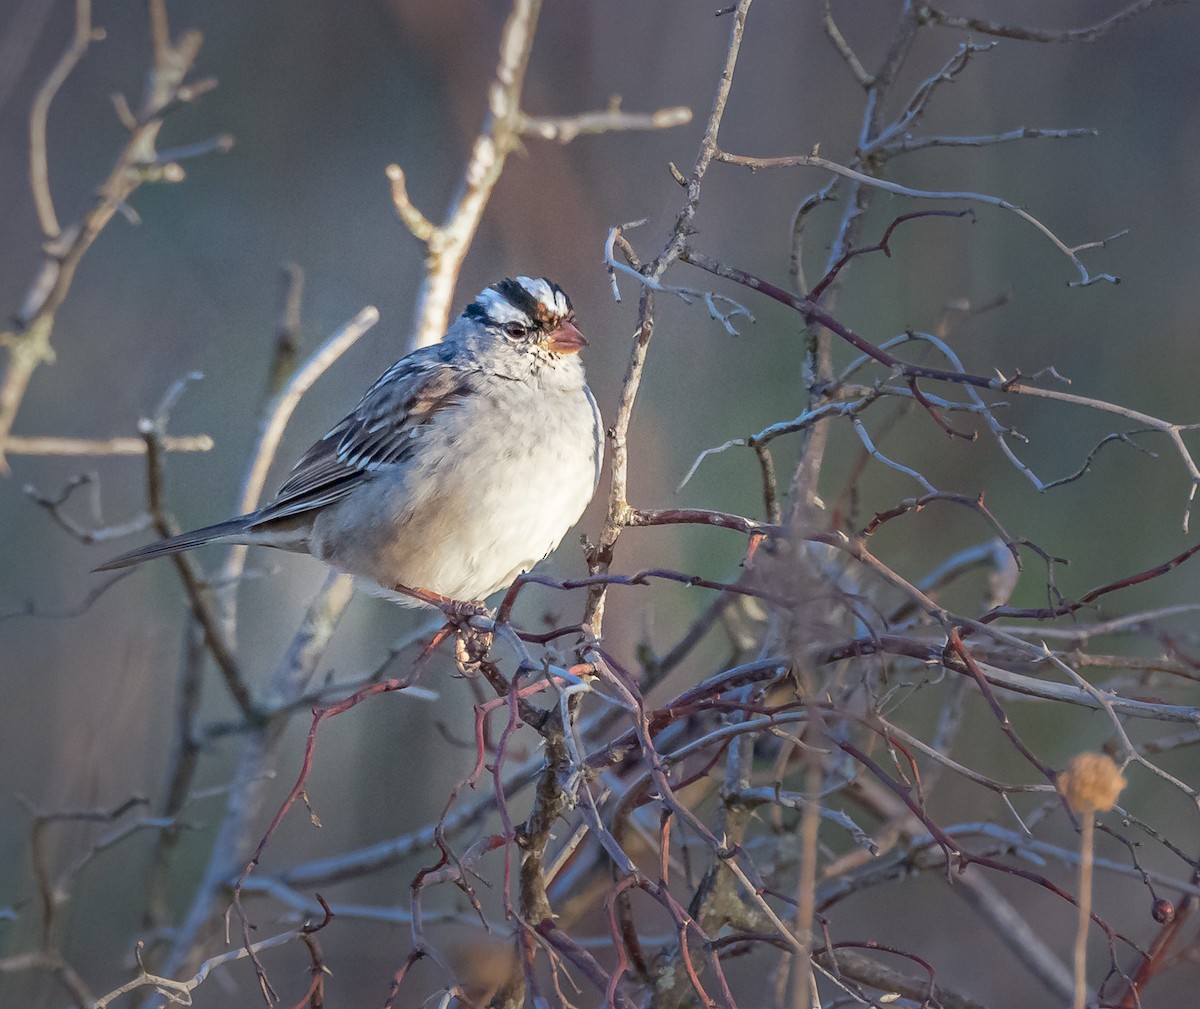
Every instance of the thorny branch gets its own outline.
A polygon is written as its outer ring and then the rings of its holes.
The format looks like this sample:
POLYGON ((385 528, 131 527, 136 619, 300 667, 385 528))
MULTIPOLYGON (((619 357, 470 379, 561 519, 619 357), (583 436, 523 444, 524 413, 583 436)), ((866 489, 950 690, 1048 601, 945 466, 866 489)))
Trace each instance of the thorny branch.
MULTIPOLYGON (((1119 416, 1145 430, 1161 432, 1169 438, 1185 468, 1190 483, 1182 521, 1184 533, 1189 530, 1192 504, 1200 487, 1200 469, 1182 435, 1196 428, 1197 424, 1171 422, 1119 404, 1039 386, 1017 373, 1011 379, 998 372, 993 376, 973 375, 962 370, 956 357, 949 355, 957 370, 940 369, 905 362, 885 349, 889 344, 875 345, 844 325, 809 298, 801 298, 740 269, 724 265, 695 250, 686 247, 680 259, 713 274, 737 282, 799 312, 808 323, 820 325, 896 375, 907 379, 910 393, 945 430, 945 426, 934 409, 934 401, 919 392, 916 383, 925 378, 964 386, 974 405, 946 404, 948 408, 979 412, 984 417, 994 438, 1017 469, 1041 491, 1075 480, 1086 471, 1099 446, 1094 449, 1076 475, 1045 483, 1017 458, 1005 438, 1015 434, 1000 423, 978 394, 978 389, 1054 400, 1119 416)), ((842 414, 854 418, 861 409, 882 394, 878 391, 858 403, 836 404, 824 403, 820 409, 824 415, 842 414)), ((823 417, 815 412, 810 420, 791 422, 798 430, 823 417)), ((1107 439, 1128 440, 1128 435, 1114 435, 1107 439)), ((756 436, 745 444, 762 443, 756 436)))

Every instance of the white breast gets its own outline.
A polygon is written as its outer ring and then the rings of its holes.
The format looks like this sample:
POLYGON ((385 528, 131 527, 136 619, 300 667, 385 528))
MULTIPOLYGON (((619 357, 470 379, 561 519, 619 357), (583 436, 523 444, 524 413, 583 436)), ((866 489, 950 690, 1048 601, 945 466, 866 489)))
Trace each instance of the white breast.
POLYGON ((508 584, 551 552, 579 518, 597 487, 603 446, 602 418, 575 362, 571 362, 579 378, 564 383, 562 374, 545 383, 490 377, 470 409, 445 410, 437 416, 438 423, 423 435, 419 456, 394 471, 378 471, 360 492, 324 512, 314 531, 326 560, 342 569, 371 579, 387 591, 398 585, 431 591, 458 600, 480 600, 508 584), (362 522, 363 514, 375 516, 375 521, 362 522))

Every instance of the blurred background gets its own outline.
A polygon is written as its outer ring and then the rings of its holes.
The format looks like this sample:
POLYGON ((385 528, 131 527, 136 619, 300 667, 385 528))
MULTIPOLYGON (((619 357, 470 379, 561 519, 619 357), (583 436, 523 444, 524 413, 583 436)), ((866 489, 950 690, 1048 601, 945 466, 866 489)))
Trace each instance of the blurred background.
MULTIPOLYGON (((383 320, 313 388, 292 420, 270 484, 405 350, 423 252, 394 215, 384 166, 402 164, 415 205, 440 221, 484 112, 505 5, 484 0, 260 0, 170 0, 171 29, 205 33, 195 74, 219 79, 218 89, 168 117, 162 147, 231 132, 234 149, 188 162, 183 184, 144 186, 132 199, 141 224, 115 219, 86 257, 55 326, 56 365, 38 369, 14 427, 16 435, 130 436, 175 379, 199 371, 171 416, 173 434, 210 433, 214 450, 169 458, 168 503, 185 527, 227 517, 257 428, 274 334, 281 263, 303 268, 302 353, 367 304, 378 305, 383 320)), ((994 208, 976 206, 976 220, 919 220, 896 235, 892 257, 857 261, 846 276, 836 315, 875 343, 912 328, 932 330, 950 303, 1006 303, 955 328, 952 341, 970 370, 1032 373, 1053 364, 1080 392, 1181 422, 1200 420, 1196 404, 1200 106, 1194 101, 1200 16, 1194 4, 1157 7, 1091 44, 1050 47, 1004 40, 934 97, 920 134, 992 134, 1020 127, 1096 127, 1098 137, 919 152, 894 162, 890 177, 911 187, 989 192, 1025 207, 1070 244, 1130 233, 1085 260, 1123 283, 1071 289, 1075 268, 1030 226, 994 208)), ((115 806, 135 794, 161 798, 187 607, 170 564, 147 565, 77 613, 98 581, 89 568, 137 541, 82 547, 22 493, 26 484, 52 495, 81 471, 98 473, 104 523, 125 520, 144 507, 144 460, 12 458, 0 489, 0 903, 0 956, 27 948, 34 930, 28 811, 115 806)), ((694 121, 672 131, 585 136, 566 146, 532 141, 508 162, 457 288, 456 311, 485 285, 515 273, 552 276, 570 293, 590 343, 586 367, 603 412, 612 418, 637 310, 633 284, 615 304, 601 262, 608 227, 647 217, 630 239, 646 259, 659 251, 683 197, 667 165, 691 166, 727 44, 729 22, 694 0, 547 3, 534 46, 523 106, 537 116, 601 109, 617 94, 629 112, 688 104, 694 121)), ((759 317, 734 339, 702 309, 664 298, 633 428, 631 500, 642 507, 696 506, 762 514, 754 454, 738 449, 708 460, 683 492, 674 490, 700 450, 796 415, 804 404, 799 320, 778 306, 724 286, 759 317)), ((951 441, 921 414, 893 430, 867 419, 883 450, 945 489, 980 494, 1009 530, 1072 562, 1056 578, 1068 596, 1168 558, 1193 541, 1181 531, 1187 474, 1162 436, 1140 438, 1158 457, 1110 445, 1086 478, 1041 497, 988 441, 951 441)), ((379 840, 433 819, 474 756, 448 740, 471 738, 469 697, 443 661, 426 675, 439 703, 386 696, 327 726, 310 794, 326 827, 318 833, 297 812, 267 855, 276 866, 379 840)), ((851 156, 861 117, 861 91, 821 31, 817 0, 760 0, 752 7, 721 143, 737 154, 851 156)), ((61 219, 85 213, 123 138, 109 95, 139 96, 150 53, 144 5, 97 0, 94 20, 106 30, 59 93, 49 116, 50 177, 61 219)), ((42 257, 27 177, 28 106, 70 36, 73 12, 67 0, 6 0, 0 21, 0 307, 14 314, 42 257)), ((751 173, 715 164, 705 185, 695 246, 785 287, 794 208, 827 177, 808 168, 751 173)), ((82 876, 62 921, 64 947, 97 992, 121 983, 139 930, 148 837, 116 848, 82 876)), ((939 979, 995 1004, 1045 1004, 1003 948, 981 953, 940 904, 921 905, 938 879, 892 894, 878 931, 939 964, 939 979)), ((242 593, 241 661, 258 686, 276 665, 324 571, 308 559, 255 554, 242 593)), ((1044 402, 1015 402, 1008 418, 1032 441, 1019 452, 1046 481, 1073 472, 1116 419, 1044 402)), ((325 941, 345 1003, 379 999, 409 946, 405 929, 349 922, 325 941)), ((720 579, 734 572, 743 541, 708 529, 628 531, 618 547, 617 569, 664 565, 720 579)), ((693 590, 626 590, 611 600, 609 648, 630 659, 642 641, 665 650, 707 601, 693 590)), ((964 512, 931 509, 886 527, 874 548, 913 579, 988 531, 964 512)), ((343 677, 371 668, 424 618, 361 594, 353 602, 322 669, 343 677)), ((1119 3, 955 0, 954 12, 1053 28, 1088 24, 1119 3)), ((846 37, 869 69, 882 59, 899 11, 893 0, 833 4, 846 37)), ((176 859, 173 898, 185 909, 222 803, 198 802, 176 859)), ((857 524, 920 489, 903 475, 869 464, 859 490, 857 524)), ((898 100, 947 61, 966 35, 927 29, 895 93, 898 100)), ((1113 603, 1113 611, 1195 600, 1200 570, 1186 567, 1113 603)), ((1026 726, 1052 762, 1096 741, 1106 729, 1082 715, 1075 724, 1026 726)), ((64 993, 45 975, 0 976, 5 1005, 62 1006, 64 993)), ((813 214, 806 272, 820 276, 841 205, 813 214)), ((824 492, 835 498, 859 451, 852 432, 836 430, 824 492)), ((405 902, 412 866, 336 896, 405 902)), ((238 745, 232 739, 204 753, 198 788, 225 785, 238 745)), ((95 835, 92 827, 63 826, 49 850, 63 864, 95 835)), ((923 205, 880 196, 864 235, 874 240, 893 217, 923 205)), ((296 724, 267 807, 286 794, 306 726, 296 724)), ((1015 601, 1034 606, 1045 599, 1044 569, 1031 557, 1015 601)), ((1195 835, 1195 816, 1175 794, 1156 823, 1195 835)), ((585 570, 574 532, 547 565, 565 576, 585 570)), ((528 604, 574 620, 583 600, 531 596, 528 604)), ((217 679, 206 684, 206 717, 232 714, 217 679)), ((705 288, 711 279, 683 265, 668 279, 705 288)), ((216 982, 197 991, 198 1005, 228 1004, 216 982)), ((594 502, 579 531, 598 533, 603 501, 594 502)), ((1133 932, 1144 941, 1153 927, 1139 902, 1133 932)), ((787 474, 796 446, 779 442, 780 473, 787 474)), ((235 970, 246 1005, 258 997, 235 970)), ((93 524, 82 495, 72 513, 93 524)))

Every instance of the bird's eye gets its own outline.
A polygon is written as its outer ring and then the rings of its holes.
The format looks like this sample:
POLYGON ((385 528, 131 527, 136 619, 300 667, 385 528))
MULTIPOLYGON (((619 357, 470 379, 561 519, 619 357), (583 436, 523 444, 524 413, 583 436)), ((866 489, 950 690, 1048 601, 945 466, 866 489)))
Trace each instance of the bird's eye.
POLYGON ((504 325, 503 330, 507 336, 515 339, 524 338, 527 334, 527 327, 522 323, 515 321, 511 321, 504 325))

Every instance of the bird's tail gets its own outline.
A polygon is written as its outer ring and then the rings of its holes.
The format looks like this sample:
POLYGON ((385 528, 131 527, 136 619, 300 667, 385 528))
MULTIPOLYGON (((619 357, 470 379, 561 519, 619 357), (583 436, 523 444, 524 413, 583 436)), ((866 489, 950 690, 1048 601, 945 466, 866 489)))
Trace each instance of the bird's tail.
MULTIPOLYGON (((234 519, 173 536, 117 556, 93 569, 97 572, 129 567, 154 558, 180 553, 211 542, 222 541, 230 542, 247 535, 249 516, 242 516, 234 519)), ((243 542, 249 542, 251 537, 247 537, 243 542)))

